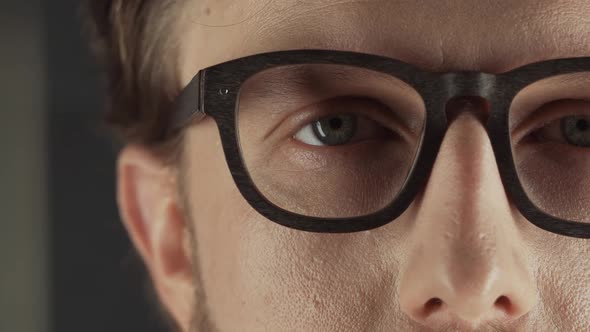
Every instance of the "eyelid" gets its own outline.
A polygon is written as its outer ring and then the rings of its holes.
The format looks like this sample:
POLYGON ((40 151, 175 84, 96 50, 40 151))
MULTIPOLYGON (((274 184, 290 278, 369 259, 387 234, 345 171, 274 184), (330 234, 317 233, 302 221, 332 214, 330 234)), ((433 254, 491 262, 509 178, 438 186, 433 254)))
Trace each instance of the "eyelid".
MULTIPOLYGON (((397 133, 390 130, 379 123, 366 116, 347 113, 341 115, 350 115, 355 118, 354 133, 346 142, 339 144, 331 144, 323 143, 319 137, 315 133, 316 122, 309 123, 301 127, 292 138, 297 141, 307 146, 320 147, 338 147, 342 146, 347 147, 360 142, 377 141, 386 138, 390 139, 394 137, 399 140, 397 133), (308 142, 304 140, 310 140, 314 142, 308 142)), ((323 128, 316 128, 321 132, 323 132, 323 128)), ((341 114, 335 114, 335 118, 341 114)))
POLYGON ((412 142, 417 139, 413 133, 408 129, 390 107, 374 99, 348 96, 350 97, 339 97, 302 107, 294 111, 273 128, 265 138, 272 136, 275 131, 282 127, 287 127, 283 131, 287 134, 282 134, 280 138, 291 137, 306 126, 322 117, 337 114, 353 114, 365 117, 376 122, 387 129, 395 131, 397 135, 409 142, 412 142), (343 105, 343 107, 332 107, 332 109, 321 106, 330 103, 337 104, 333 106, 343 105), (355 110, 354 104, 364 105, 365 107, 362 111, 355 110), (368 107, 366 107, 368 103, 375 104, 368 107))
POLYGON ((537 111, 549 104, 568 100, 571 101, 583 101, 590 102, 588 94, 590 87, 590 76, 587 71, 582 73, 568 74, 555 76, 535 83, 526 87, 514 97, 511 107, 511 115, 510 128, 518 128, 526 120, 530 117, 532 112, 537 111))
POLYGON ((566 116, 585 115, 590 116, 590 101, 586 100, 557 100, 545 104, 534 111, 525 120, 521 121, 513 131, 512 136, 512 141, 517 142, 527 135, 542 128, 547 125, 566 116))

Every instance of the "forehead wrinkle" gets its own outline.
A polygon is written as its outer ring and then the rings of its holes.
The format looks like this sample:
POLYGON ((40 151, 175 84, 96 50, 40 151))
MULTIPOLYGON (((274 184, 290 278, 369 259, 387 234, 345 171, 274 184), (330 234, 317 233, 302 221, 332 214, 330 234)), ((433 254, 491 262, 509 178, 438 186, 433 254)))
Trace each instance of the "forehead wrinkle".
POLYGON ((186 12, 188 23, 207 28, 225 28, 239 25, 255 18, 259 18, 273 2, 273 0, 200 0, 190 1, 189 9, 186 12))
POLYGON ((510 1, 488 2, 442 1, 431 2, 433 6, 423 5, 420 12, 415 10, 416 5, 409 2, 359 1, 323 1, 310 7, 291 10, 280 16, 269 16, 269 21, 259 22, 258 35, 249 36, 249 40, 253 41, 257 38, 272 40, 273 49, 305 48, 330 48, 361 51, 394 57, 433 71, 468 70, 479 70, 491 72, 503 72, 528 63, 561 57, 590 55, 590 19, 583 13, 590 13, 590 2, 562 1, 549 2, 545 1, 510 1), (391 20, 392 16, 400 19, 391 20))
POLYGON ((183 44, 185 62, 191 62, 192 75, 184 74, 187 81, 198 69, 243 56, 270 51, 304 48, 337 49, 370 53, 387 56, 411 63, 426 70, 441 71, 464 70, 477 70, 491 72, 503 72, 528 63, 560 57, 581 56, 590 56, 590 15, 590 2, 566 0, 551 1, 515 0, 493 1, 425 0, 417 4, 413 1, 355 0, 296 0, 274 0, 269 3, 265 0, 251 0, 259 10, 247 20, 236 26, 217 28, 190 25, 194 39, 183 44), (205 40, 207 52, 194 40, 205 40), (260 10, 261 3, 267 5, 260 10), (192 54, 199 54, 198 60, 192 54))

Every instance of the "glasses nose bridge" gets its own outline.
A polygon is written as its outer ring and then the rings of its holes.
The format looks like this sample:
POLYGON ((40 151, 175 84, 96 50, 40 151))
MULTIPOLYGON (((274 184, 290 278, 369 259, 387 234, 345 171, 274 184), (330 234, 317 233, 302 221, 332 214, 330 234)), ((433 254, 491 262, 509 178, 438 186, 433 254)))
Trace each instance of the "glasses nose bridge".
POLYGON ((462 71, 443 74, 441 80, 446 92, 446 102, 453 98, 476 97, 484 98, 489 101, 493 95, 496 87, 496 75, 482 72, 468 71, 462 71))
POLYGON ((474 112, 485 124, 489 116, 489 105, 496 89, 496 76, 492 74, 472 71, 464 71, 460 72, 447 73, 442 75, 441 79, 445 95, 442 106, 446 113, 447 120, 451 120, 459 113, 467 109, 471 112, 474 112))

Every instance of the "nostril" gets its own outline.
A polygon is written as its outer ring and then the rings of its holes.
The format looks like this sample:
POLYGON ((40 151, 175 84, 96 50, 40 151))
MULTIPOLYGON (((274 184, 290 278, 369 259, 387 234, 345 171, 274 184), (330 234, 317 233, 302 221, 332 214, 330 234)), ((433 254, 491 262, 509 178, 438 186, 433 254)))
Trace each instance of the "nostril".
POLYGON ((503 295, 498 297, 494 304, 495 307, 509 315, 511 315, 514 309, 512 303, 508 297, 503 295))
POLYGON ((436 311, 443 305, 443 301, 441 299, 434 297, 436 298, 432 298, 424 304, 423 317, 427 317, 431 314, 436 311))

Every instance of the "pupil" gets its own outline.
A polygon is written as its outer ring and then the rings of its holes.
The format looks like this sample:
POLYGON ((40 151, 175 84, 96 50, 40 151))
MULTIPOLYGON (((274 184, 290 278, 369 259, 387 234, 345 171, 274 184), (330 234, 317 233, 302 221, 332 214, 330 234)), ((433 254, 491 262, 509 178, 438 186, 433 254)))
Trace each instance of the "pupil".
POLYGON ((338 118, 332 118, 329 122, 331 128, 335 130, 341 129, 343 122, 342 124, 342 119, 338 118))
POLYGON ((580 121, 579 119, 576 125, 579 131, 584 131, 588 130, 590 126, 587 120, 581 119, 580 121))
POLYGON ((334 115, 330 117, 328 116, 317 120, 312 127, 315 136, 325 145, 342 145, 348 143, 355 135, 357 127, 357 122, 354 115, 343 114, 339 115, 334 115))

